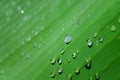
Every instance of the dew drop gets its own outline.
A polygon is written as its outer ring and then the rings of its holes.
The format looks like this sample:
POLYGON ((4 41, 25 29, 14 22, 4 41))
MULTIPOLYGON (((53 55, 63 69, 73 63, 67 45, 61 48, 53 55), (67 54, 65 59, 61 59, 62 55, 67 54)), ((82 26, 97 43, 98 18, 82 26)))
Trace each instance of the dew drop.
POLYGON ((112 25, 110 29, 113 33, 114 32, 116 31, 116 26, 114 25, 112 25))
POLYGON ((51 72, 50 75, 51 78, 55 78, 56 75, 55 72, 51 72))
POLYGON ((68 44, 71 42, 72 38, 72 36, 66 36, 64 40, 65 43, 68 44))
POLYGON ((88 47, 91 48, 93 45, 93 43, 91 39, 88 39, 87 42, 88 47))
POLYGON ((93 80, 93 77, 90 77, 89 80, 93 80))
POLYGON ((29 59, 30 55, 28 54, 26 54, 26 59, 29 59))
POLYGON ((98 73, 95 73, 95 78, 96 80, 100 80, 100 77, 98 73))
POLYGON ((119 24, 120 23, 120 19, 118 19, 119 24))
POLYGON ((30 37, 26 37, 26 41, 29 42, 31 41, 31 38, 30 37))
POLYGON ((1 69, 0 74, 4 74, 4 70, 2 70, 1 69))
POLYGON ((102 42, 103 42, 103 38, 99 38, 99 41, 102 42))
POLYGON ((65 49, 62 49, 61 52, 62 56, 65 52, 65 49))
POLYGON ((67 62, 70 63, 71 61, 71 59, 68 59, 67 62))
POLYGON ((98 34, 96 31, 94 34, 94 38, 96 38, 98 34))
POLYGON ((58 74, 60 74, 60 76, 63 72, 63 70, 60 66, 58 69, 58 74))
POLYGON ((60 66, 62 63, 62 59, 60 58, 59 57, 57 61, 60 66))
POLYGON ((72 75, 70 73, 67 77, 67 80, 72 80, 72 75))
POLYGON ((76 68, 75 70, 75 74, 78 75, 79 75, 80 71, 80 68, 76 68))
POLYGON ((72 55, 73 59, 76 59, 77 55, 78 54, 74 52, 72 55))
POLYGON ((24 10, 21 10, 20 13, 23 14, 24 12, 24 10))
POLYGON ((35 48, 36 46, 37 48, 37 43, 36 42, 33 44, 35 48))
POLYGON ((56 62, 56 58, 52 58, 50 61, 50 62, 53 66, 56 62))
POLYGON ((87 58, 85 62, 85 68, 89 70, 90 70, 91 66, 91 58, 87 58))

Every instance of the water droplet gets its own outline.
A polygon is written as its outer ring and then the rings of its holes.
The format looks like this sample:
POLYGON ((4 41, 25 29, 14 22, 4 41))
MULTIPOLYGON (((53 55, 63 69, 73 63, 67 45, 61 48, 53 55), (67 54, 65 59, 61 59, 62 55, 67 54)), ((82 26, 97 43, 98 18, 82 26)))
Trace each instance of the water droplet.
POLYGON ((22 52, 21 55, 24 56, 25 54, 26 53, 22 52))
POLYGON ((79 50, 77 50, 76 52, 78 55, 79 51, 79 50))
POLYGON ((72 80, 72 75, 70 73, 67 77, 67 80, 72 80))
POLYGON ((60 66, 62 63, 62 59, 60 58, 59 57, 57 61, 60 66))
POLYGON ((68 59, 67 62, 70 63, 71 61, 71 59, 68 59))
POLYGON ((98 34, 96 31, 94 34, 94 38, 96 38, 98 34))
POLYGON ((120 17, 118 20, 119 24, 120 22, 120 17))
POLYGON ((41 30, 42 32, 45 28, 43 25, 41 28, 41 30))
POLYGON ((63 70, 60 66, 58 69, 58 73, 61 75, 63 72, 63 70))
POLYGON ((29 42, 31 41, 31 38, 30 37, 26 37, 26 41, 29 42))
POLYGON ((50 75, 51 78, 55 78, 56 75, 55 72, 51 72, 50 75))
POLYGON ((95 73, 95 78, 96 80, 100 80, 100 77, 98 73, 95 73))
POLYGON ((19 11, 21 12, 22 15, 24 12, 24 10, 19 11))
POLYGON ((90 77, 89 80, 93 80, 93 77, 90 77))
POLYGON ((56 62, 56 58, 52 58, 50 61, 50 62, 53 66, 56 62))
POLYGON ((62 49, 61 52, 62 56, 65 52, 65 49, 62 49))
POLYGON ((93 43, 91 39, 88 39, 87 42, 88 47, 91 48, 93 45, 93 43))
POLYGON ((0 74, 4 74, 4 70, 2 70, 1 69, 0 74))
POLYGON ((77 55, 78 54, 74 52, 72 55, 73 59, 76 59, 77 55))
POLYGON ((75 70, 75 74, 78 75, 79 75, 80 71, 80 68, 76 68, 75 70))
POLYGON ((90 70, 91 66, 91 58, 86 58, 85 64, 85 68, 89 70, 90 70))
POLYGON ((102 42, 103 42, 103 38, 99 38, 99 41, 102 42))
POLYGON ((116 26, 114 25, 112 25, 110 29, 113 33, 114 32, 116 31, 116 26))
POLYGON ((26 54, 26 59, 29 59, 30 55, 28 54, 26 54))
POLYGON ((72 36, 66 36, 64 40, 65 43, 68 44, 71 42, 72 38, 72 36))
POLYGON ((62 28, 62 32, 63 31, 66 29, 62 28))
POLYGON ((35 48, 36 46, 37 48, 37 43, 36 42, 33 44, 35 48))

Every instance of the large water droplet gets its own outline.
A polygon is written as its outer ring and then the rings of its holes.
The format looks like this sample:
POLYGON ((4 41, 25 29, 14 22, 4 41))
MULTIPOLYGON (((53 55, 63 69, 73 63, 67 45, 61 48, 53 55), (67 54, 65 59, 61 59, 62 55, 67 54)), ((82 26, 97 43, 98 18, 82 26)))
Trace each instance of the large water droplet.
POLYGON ((58 69, 58 73, 61 75, 63 72, 63 70, 60 66, 58 69))
POLYGON ((80 68, 76 68, 75 70, 75 74, 78 75, 79 75, 80 71, 80 68))
POLYGON ((110 29, 113 33, 114 32, 116 31, 116 26, 114 25, 112 25, 110 29))
POLYGON ((62 59, 60 58, 59 57, 57 61, 60 66, 62 63, 62 59))
POLYGON ((86 58, 85 64, 85 68, 89 70, 90 70, 91 66, 91 58, 86 58))
POLYGON ((95 78, 96 80, 100 80, 100 75, 97 73, 95 73, 95 78))
POLYGON ((87 42, 88 47, 91 48, 93 45, 93 43, 91 39, 88 39, 87 42))
POLYGON ((51 78, 55 78, 56 75, 55 72, 51 72, 50 75, 51 78))
POLYGON ((50 62, 53 66, 56 62, 56 58, 52 58, 50 61, 50 62))
POLYGON ((76 59, 77 55, 78 54, 74 52, 72 55, 73 59, 76 59))
POLYGON ((102 42, 103 42, 103 38, 99 38, 99 41, 102 42))
POLYGON ((64 40, 65 43, 68 44, 71 42, 72 38, 72 36, 66 36, 64 40))

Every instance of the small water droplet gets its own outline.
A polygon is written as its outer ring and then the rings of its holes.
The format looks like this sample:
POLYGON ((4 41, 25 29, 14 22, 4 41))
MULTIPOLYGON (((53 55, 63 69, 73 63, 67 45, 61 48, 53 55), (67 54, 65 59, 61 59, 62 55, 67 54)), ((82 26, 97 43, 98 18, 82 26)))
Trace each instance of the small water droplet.
POLYGON ((30 37, 26 37, 26 41, 29 42, 31 41, 31 38, 30 37))
POLYGON ((76 59, 77 55, 78 54, 74 52, 72 55, 73 59, 76 59))
POLYGON ((25 54, 26 53, 22 52, 21 55, 24 56, 25 54))
POLYGON ((85 64, 85 68, 89 70, 90 70, 91 66, 91 58, 86 58, 85 64))
POLYGON ((116 31, 116 26, 114 25, 112 25, 110 29, 113 33, 114 32, 116 31))
POLYGON ((120 22, 120 17, 118 20, 119 24, 120 22))
POLYGON ((62 28, 62 32, 63 31, 66 29, 62 28))
POLYGON ((98 34, 96 31, 94 34, 94 38, 96 38, 98 34))
POLYGON ((102 42, 103 42, 103 38, 99 38, 99 41, 102 42))
POLYGON ((60 76, 63 72, 63 70, 60 66, 58 69, 58 74, 60 74, 60 76))
POLYGON ((42 32, 45 28, 43 25, 41 28, 41 30, 42 32))
POLYGON ((96 80, 100 80, 100 77, 98 73, 95 73, 95 78, 96 80))
POLYGON ((50 75, 51 78, 55 78, 56 75, 55 72, 51 72, 50 75))
POLYGON ((35 48, 36 46, 37 48, 37 43, 36 42, 33 44, 35 48))
POLYGON ((88 47, 91 48, 93 45, 93 43, 91 39, 88 39, 87 42, 88 47))
POLYGON ((71 61, 71 59, 68 59, 67 62, 70 63, 71 61))
POLYGON ((89 80, 93 80, 93 77, 90 77, 89 80))
POLYGON ((72 80, 72 75, 70 73, 67 77, 67 80, 72 80))
POLYGON ((75 74, 78 75, 79 75, 80 71, 80 68, 76 68, 75 70, 75 74))
POLYGON ((57 61, 60 66, 62 63, 62 59, 60 58, 59 57, 57 61))
POLYGON ((1 69, 0 74, 4 74, 4 70, 2 70, 1 69))
POLYGON ((78 55, 79 51, 79 50, 77 50, 76 52, 78 55))
POLYGON ((56 58, 52 58, 50 61, 50 62, 53 66, 56 62, 56 58))
POLYGON ((24 12, 24 10, 19 11, 21 12, 22 15, 24 12))
POLYGON ((61 52, 62 56, 65 52, 65 49, 62 49, 61 52))
POLYGON ((72 36, 66 36, 64 40, 65 43, 68 44, 71 42, 72 38, 72 36))
POLYGON ((28 54, 26 54, 26 59, 29 59, 30 55, 28 54))

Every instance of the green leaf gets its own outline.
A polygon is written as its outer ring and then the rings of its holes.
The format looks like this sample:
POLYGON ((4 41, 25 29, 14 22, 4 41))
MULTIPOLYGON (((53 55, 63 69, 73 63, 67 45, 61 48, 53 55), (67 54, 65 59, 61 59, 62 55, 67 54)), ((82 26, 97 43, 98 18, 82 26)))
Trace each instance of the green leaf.
POLYGON ((20 0, 16 1, 12 0, 8 1, 2 0, 0 2, 0 19, 1 17, 0 24, 0 80, 72 80, 119 80, 120 78, 120 69, 119 71, 120 63, 120 23, 120 0, 62 0, 26 0, 22 1, 20 0), (57 62, 59 58, 59 63, 57 62))

